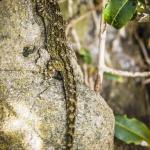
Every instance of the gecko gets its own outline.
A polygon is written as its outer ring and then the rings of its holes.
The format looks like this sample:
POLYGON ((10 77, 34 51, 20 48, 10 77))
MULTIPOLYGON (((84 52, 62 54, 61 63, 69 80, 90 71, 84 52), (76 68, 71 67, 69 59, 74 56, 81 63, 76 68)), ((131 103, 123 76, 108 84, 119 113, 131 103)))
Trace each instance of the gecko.
POLYGON ((64 27, 65 23, 61 14, 60 8, 58 3, 57 0, 36 0, 36 10, 37 14, 41 17, 44 27, 45 33, 45 47, 50 56, 50 61, 47 66, 47 71, 48 69, 49 76, 51 76, 52 72, 56 71, 60 72, 63 78, 64 87, 66 103, 66 139, 65 143, 66 143, 65 149, 68 150, 72 150, 73 148, 74 138, 76 114, 77 97, 76 92, 76 83, 74 70, 69 57, 69 53, 70 49, 67 44, 66 41, 65 31, 64 27))

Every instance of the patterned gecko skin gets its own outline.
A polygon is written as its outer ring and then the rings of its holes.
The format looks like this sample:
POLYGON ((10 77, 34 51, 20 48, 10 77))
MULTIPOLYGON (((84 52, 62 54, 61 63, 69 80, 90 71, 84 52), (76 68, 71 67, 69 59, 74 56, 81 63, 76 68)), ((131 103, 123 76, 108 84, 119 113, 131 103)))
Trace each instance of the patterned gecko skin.
POLYGON ((38 16, 40 16, 43 22, 45 31, 45 46, 50 56, 51 60, 49 64, 48 65, 48 72, 50 76, 54 70, 60 72, 63 78, 65 92, 66 102, 66 111, 67 117, 66 115, 67 121, 66 119, 67 124, 66 139, 66 144, 65 149, 68 150, 72 150, 73 148, 74 137, 75 125, 76 104, 77 103, 76 88, 76 82, 73 68, 71 64, 71 62, 68 56, 70 50, 68 46, 67 46, 64 27, 64 21, 62 16, 60 10, 58 3, 56 0, 36 0, 36 9, 38 16))

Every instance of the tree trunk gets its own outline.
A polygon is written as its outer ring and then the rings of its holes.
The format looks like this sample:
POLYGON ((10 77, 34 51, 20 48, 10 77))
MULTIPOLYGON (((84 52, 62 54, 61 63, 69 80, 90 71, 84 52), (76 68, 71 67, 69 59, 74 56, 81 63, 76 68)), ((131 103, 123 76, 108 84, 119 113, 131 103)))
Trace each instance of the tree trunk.
MULTIPOLYGON (((37 16, 35 9, 35 4, 30 0, 1 0, 0 3, 0 112, 0 150, 41 150, 62 149, 65 140, 66 122, 66 110, 65 99, 62 80, 54 78, 49 79, 45 78, 42 72, 44 70, 49 59, 49 55, 47 51, 44 47, 44 30, 41 18, 37 16)), ((101 97, 90 90, 83 84, 77 82, 77 100, 78 98, 77 110, 75 134, 74 146, 74 150, 113 150, 114 121, 114 117, 112 111, 101 97)), ((76 61, 74 52, 70 52, 70 59, 76 71, 76 75, 80 79, 82 78, 76 61)))

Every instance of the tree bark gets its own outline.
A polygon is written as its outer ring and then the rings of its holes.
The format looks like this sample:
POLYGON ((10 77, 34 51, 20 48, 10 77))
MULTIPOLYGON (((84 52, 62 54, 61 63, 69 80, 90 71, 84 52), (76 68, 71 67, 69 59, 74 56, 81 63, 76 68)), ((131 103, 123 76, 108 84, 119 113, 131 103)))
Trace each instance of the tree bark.
MULTIPOLYGON (((63 88, 62 80, 58 79, 45 79, 41 71, 44 69, 49 58, 48 52, 44 49, 44 38, 42 22, 40 18, 36 15, 34 3, 30 0, 1 0, 0 3, 0 112, 0 150, 41 150, 62 149, 65 140, 66 122, 65 98, 63 88)), ((93 91, 89 90, 84 84, 77 83, 77 92, 78 98, 75 134, 74 150, 113 150, 114 121, 114 117, 112 111, 105 102, 102 97, 98 95, 93 91)), ((82 79, 79 67, 77 64, 74 52, 69 55, 71 60, 74 65, 74 69, 77 70, 76 76, 80 79, 82 79)))

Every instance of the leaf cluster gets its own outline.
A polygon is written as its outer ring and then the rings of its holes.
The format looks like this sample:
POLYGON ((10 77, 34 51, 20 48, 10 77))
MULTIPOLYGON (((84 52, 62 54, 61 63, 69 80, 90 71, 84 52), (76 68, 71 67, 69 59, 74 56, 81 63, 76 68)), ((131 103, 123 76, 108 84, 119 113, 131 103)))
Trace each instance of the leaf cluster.
POLYGON ((126 25, 128 23, 135 18, 137 14, 142 12, 145 4, 144 1, 145 0, 109 0, 104 10, 104 20, 109 24, 117 29, 119 29, 126 25))

